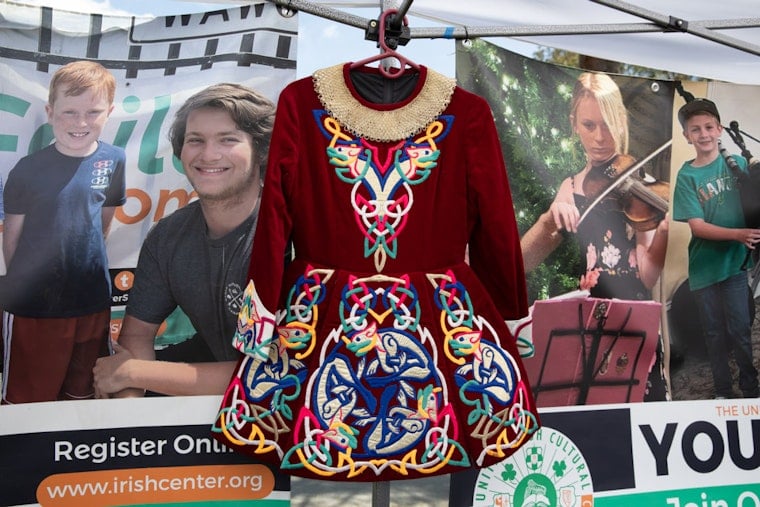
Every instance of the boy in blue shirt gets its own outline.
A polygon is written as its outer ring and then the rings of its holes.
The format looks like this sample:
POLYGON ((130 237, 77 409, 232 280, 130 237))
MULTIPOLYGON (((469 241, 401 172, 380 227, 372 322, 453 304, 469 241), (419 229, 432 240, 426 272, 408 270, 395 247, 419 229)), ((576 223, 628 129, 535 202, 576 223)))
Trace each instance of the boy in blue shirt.
POLYGON ((116 83, 110 72, 95 61, 75 61, 58 69, 51 80, 46 111, 55 139, 54 143, 20 160, 9 174, 4 191, 5 212, 3 250, 7 271, 2 287, 3 329, 5 351, 2 403, 18 403, 91 398, 94 394, 92 369, 97 358, 108 354, 111 288, 104 240, 116 208, 125 202, 125 151, 100 141, 99 137, 113 108, 116 83))

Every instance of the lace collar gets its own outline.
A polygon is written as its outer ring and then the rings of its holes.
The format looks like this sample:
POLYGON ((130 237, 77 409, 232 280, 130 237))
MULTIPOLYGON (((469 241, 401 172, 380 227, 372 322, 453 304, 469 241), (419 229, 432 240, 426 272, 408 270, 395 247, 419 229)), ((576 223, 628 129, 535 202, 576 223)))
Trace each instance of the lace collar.
POLYGON ((421 131, 446 109, 454 92, 456 81, 425 67, 421 67, 419 78, 422 82, 411 96, 397 104, 373 104, 362 99, 349 83, 348 68, 349 64, 340 64, 315 71, 312 77, 315 91, 326 111, 352 133, 368 140, 384 142, 405 139, 421 131))

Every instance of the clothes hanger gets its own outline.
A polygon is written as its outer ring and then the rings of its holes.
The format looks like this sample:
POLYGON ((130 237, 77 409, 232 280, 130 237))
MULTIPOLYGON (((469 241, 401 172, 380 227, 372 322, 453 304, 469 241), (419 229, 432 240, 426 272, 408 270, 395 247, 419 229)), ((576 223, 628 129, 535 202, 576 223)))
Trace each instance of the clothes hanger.
MULTIPOLYGON (((396 68, 380 64, 378 68, 383 76, 390 79, 394 79, 403 75, 404 71, 407 66, 415 70, 419 70, 419 65, 399 53, 389 46, 397 47, 397 41, 389 43, 387 39, 386 24, 386 19, 390 16, 394 16, 398 13, 398 9, 386 9, 380 16, 379 21, 378 44, 381 50, 379 54, 354 62, 350 65, 350 69, 355 69, 359 67, 365 66, 376 61, 392 58, 396 59, 399 63, 400 67, 396 68)), ((402 23, 407 24, 406 17, 402 23)))

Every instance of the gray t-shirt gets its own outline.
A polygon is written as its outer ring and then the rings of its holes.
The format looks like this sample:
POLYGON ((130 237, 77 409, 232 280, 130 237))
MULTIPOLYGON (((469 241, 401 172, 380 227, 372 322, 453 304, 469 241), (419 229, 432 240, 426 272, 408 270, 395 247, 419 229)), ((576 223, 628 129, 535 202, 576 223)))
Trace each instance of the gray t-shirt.
POLYGON ((240 356, 231 344, 246 282, 258 207, 250 217, 224 238, 208 239, 205 221, 198 201, 194 201, 156 223, 147 236, 141 248, 134 283, 125 313, 146 322, 160 324, 179 306, 189 318, 196 331, 205 342, 217 360, 236 360, 240 356))

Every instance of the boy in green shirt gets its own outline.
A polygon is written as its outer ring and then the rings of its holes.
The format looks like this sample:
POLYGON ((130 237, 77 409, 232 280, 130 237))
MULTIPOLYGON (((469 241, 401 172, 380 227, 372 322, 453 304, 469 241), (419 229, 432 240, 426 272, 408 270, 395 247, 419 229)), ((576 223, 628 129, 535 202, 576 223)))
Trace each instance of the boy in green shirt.
MULTIPOLYGON (((749 290, 745 261, 747 248, 754 249, 760 238, 760 229, 746 228, 740 200, 737 178, 720 153, 719 140, 723 130, 717 108, 713 102, 705 99, 696 99, 681 107, 678 114, 685 138, 695 148, 696 157, 684 163, 678 173, 673 198, 673 219, 689 223, 692 235, 688 248, 689 258, 689 285, 699 309, 701 323, 709 354, 716 398, 733 398, 732 378, 729 366, 729 352, 733 346, 734 355, 739 371, 739 386, 744 397, 758 397, 758 373, 753 364, 751 336, 751 320, 748 302, 749 290)), ((739 156, 733 156, 741 171, 746 171, 747 161, 739 156)))

